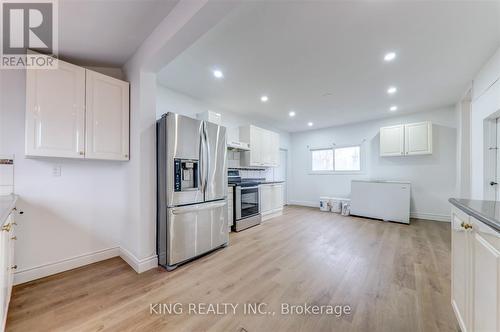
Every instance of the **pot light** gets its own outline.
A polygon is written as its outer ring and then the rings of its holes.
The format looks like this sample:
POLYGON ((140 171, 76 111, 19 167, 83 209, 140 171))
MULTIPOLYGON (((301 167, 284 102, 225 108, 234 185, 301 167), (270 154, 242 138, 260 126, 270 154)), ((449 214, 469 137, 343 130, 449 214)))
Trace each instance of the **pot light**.
POLYGON ((297 114, 293 111, 290 111, 289 114, 290 117, 293 117, 297 114))
POLYGON ((389 62, 395 59, 396 57, 396 53, 394 52, 390 52, 386 54, 385 53, 384 60, 387 62, 389 62))
POLYGON ((393 94, 397 92, 397 88, 393 86, 392 86, 388 88, 387 93, 389 94, 393 94))
POLYGON ((214 77, 220 79, 224 77, 223 72, 220 70, 214 70, 213 73, 214 77))
POLYGON ((390 109, 391 112, 397 111, 398 109, 398 107, 396 106, 391 106, 390 109))
POLYGON ((260 102, 266 102, 270 99, 265 95, 261 96, 260 100, 262 101, 260 102))
POLYGON ((314 126, 313 125, 313 122, 308 122, 307 126, 308 125, 310 127, 314 126))

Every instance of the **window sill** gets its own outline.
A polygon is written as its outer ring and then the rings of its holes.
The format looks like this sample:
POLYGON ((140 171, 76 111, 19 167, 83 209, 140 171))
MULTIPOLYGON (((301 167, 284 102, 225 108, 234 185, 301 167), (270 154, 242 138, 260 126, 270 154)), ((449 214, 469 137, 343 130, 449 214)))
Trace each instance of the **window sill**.
POLYGON ((307 174, 312 175, 361 175, 365 174, 365 172, 361 171, 311 171, 307 174))

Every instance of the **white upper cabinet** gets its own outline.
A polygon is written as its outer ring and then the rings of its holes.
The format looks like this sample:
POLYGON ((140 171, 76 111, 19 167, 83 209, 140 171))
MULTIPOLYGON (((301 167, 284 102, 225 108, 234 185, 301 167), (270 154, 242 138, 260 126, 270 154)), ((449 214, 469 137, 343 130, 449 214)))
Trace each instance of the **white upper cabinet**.
POLYGON ((85 143, 84 139, 85 117, 85 69, 59 60, 59 69, 34 69, 26 70, 26 96, 25 139, 25 155, 30 156, 60 157, 75 158, 84 158, 84 151, 85 143))
POLYGON ((92 71, 86 69, 86 142, 85 157, 93 159, 128 160, 129 148, 129 83, 92 71))
POLYGON ((398 125, 394 126, 384 127, 380 129, 380 156, 399 156, 404 154, 404 125, 398 125))
POLYGON ((391 156, 414 155, 432 154, 432 123, 428 121, 423 122, 392 126, 380 128, 380 156, 391 156))
POLYGON ((405 125, 405 154, 409 155, 432 154, 432 124, 429 122, 422 122, 418 123, 414 123, 405 125))
POLYGON ((129 160, 129 83, 122 81, 58 60, 58 69, 34 69, 26 70, 26 99, 25 156, 99 159, 114 160, 129 160))
POLYGON ((273 167, 279 166, 279 134, 274 132, 251 125, 249 126, 240 127, 240 140, 250 144, 250 151, 244 152, 242 153, 241 162, 242 166, 273 167))

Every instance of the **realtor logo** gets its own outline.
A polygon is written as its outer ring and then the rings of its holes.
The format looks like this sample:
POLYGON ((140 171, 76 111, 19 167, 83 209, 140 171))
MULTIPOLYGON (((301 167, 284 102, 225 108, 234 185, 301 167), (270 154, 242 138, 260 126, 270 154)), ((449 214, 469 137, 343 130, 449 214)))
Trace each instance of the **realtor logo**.
POLYGON ((52 68, 58 62, 54 59, 45 55, 53 56, 57 54, 57 0, 0 0, 1 5, 2 31, 1 35, 2 39, 1 49, 2 53, 1 68, 5 69, 10 68, 16 69, 23 68, 52 68))

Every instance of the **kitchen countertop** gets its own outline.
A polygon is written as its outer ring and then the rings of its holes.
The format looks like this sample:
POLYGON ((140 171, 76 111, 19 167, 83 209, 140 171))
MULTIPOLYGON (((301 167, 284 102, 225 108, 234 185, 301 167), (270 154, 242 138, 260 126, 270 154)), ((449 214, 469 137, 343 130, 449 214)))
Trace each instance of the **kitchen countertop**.
POLYGON ((475 200, 466 199, 450 198, 449 202, 453 205, 467 214, 471 216, 500 232, 500 202, 495 201, 475 200))
MULTIPOLYGON (((272 184, 279 183, 283 183, 286 181, 258 181, 260 185, 261 184, 272 184)), ((233 187, 237 185, 234 183, 229 183, 228 186, 232 186, 233 187)))
POLYGON ((9 215, 11 211, 15 206, 15 204, 17 200, 17 196, 12 194, 10 195, 1 195, 0 198, 0 223, 3 227, 3 225, 9 215))

